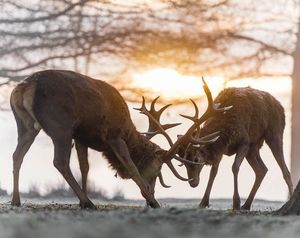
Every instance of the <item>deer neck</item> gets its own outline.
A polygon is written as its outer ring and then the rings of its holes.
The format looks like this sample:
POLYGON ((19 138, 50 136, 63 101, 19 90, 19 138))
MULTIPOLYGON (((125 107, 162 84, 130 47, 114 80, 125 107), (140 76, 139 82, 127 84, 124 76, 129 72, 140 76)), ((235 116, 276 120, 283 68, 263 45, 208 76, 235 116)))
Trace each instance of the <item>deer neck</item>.
POLYGON ((151 161, 157 157, 156 154, 157 151, 162 150, 158 145, 150 141, 149 139, 142 135, 138 132, 132 134, 126 142, 129 150, 130 155, 135 164, 138 168, 145 166, 151 161))

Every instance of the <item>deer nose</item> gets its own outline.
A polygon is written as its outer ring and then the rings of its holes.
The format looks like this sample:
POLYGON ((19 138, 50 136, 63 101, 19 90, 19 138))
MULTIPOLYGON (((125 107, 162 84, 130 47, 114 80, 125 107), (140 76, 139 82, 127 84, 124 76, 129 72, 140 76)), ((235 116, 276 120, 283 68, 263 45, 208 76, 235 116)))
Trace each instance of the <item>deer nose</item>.
POLYGON ((190 180, 189 181, 190 186, 194 188, 198 186, 199 182, 199 179, 196 179, 194 178, 190 180))

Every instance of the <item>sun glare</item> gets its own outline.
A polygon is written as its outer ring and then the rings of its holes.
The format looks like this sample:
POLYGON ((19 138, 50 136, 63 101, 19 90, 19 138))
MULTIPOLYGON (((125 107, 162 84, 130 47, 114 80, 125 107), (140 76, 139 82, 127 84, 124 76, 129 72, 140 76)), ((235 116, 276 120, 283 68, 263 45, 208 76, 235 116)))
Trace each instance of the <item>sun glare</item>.
MULTIPOLYGON (((202 87, 201 77, 199 77, 188 75, 182 75, 173 69, 165 68, 157 68, 159 69, 154 69, 133 75, 133 79, 132 86, 140 89, 147 90, 155 96, 159 95, 167 99, 181 99, 198 97, 204 94, 202 87)), ((254 79, 250 78, 230 81, 225 84, 225 79, 220 76, 205 76, 205 79, 211 90, 214 97, 222 90, 224 86, 229 87, 246 87, 248 86, 269 92, 275 94, 289 93, 291 90, 291 82, 290 77, 262 77, 258 79, 254 79)))
MULTIPOLYGON (((151 90, 155 94, 160 95, 168 99, 175 99, 196 97, 204 94, 202 87, 201 77, 192 76, 184 75, 179 74, 176 70, 172 69, 164 68, 160 68, 151 70, 141 73, 133 75, 133 86, 139 88, 151 90)), ((221 90, 224 82, 224 78, 220 77, 205 77, 213 94, 221 90)))

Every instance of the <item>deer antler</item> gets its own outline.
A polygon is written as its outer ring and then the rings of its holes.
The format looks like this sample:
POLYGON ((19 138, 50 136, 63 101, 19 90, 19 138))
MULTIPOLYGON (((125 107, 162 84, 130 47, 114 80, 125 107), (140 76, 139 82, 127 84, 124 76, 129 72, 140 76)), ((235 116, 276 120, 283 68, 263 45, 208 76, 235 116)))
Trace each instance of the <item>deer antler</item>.
MULTIPOLYGON (((168 134, 167 135, 166 130, 174 127, 181 124, 181 123, 168 124, 162 125, 160 122, 160 118, 162 114, 171 104, 169 104, 163 107, 157 111, 155 108, 155 104, 157 101, 159 97, 155 98, 152 102, 150 108, 150 110, 148 110, 145 104, 145 99, 143 96, 142 104, 140 108, 134 108, 134 109, 147 116, 149 121, 149 125, 148 132, 142 133, 144 134, 150 139, 154 136, 158 134, 162 134, 167 140, 171 148, 173 144, 172 140, 168 134)), ((171 161, 168 161, 166 164, 177 178, 184 181, 189 181, 189 179, 182 177, 176 170, 173 165, 171 161)), ((165 185, 163 181, 161 175, 160 181, 163 186, 165 185)))
MULTIPOLYGON (((181 114, 179 115, 181 116, 194 122, 194 124, 197 119, 198 119, 199 115, 199 110, 194 100, 190 99, 190 100, 192 103, 194 107, 195 111, 195 115, 193 116, 189 116, 181 114)), ((198 126, 196 130, 197 131, 196 133, 196 137, 199 136, 200 132, 200 126, 198 126)))
POLYGON ((210 90, 206 82, 205 81, 203 76, 202 75, 203 88, 207 96, 208 100, 208 105, 209 105, 205 114, 208 114, 214 112, 225 112, 231 109, 234 106, 229 106, 221 108, 220 107, 219 109, 220 105, 219 103, 214 103, 212 98, 210 90))
POLYGON ((163 179, 162 173, 160 172, 158 176, 160 182, 162 186, 166 188, 170 188, 171 186, 166 185, 163 179))
MULTIPOLYGON (((225 112, 233 107, 231 106, 220 108, 220 105, 213 102, 213 99, 209 88, 203 77, 202 76, 203 88, 207 97, 208 102, 208 106, 204 114, 199 118, 198 117, 198 111, 199 111, 196 105, 192 100, 193 105, 194 103, 195 110, 196 112, 194 117, 184 116, 186 118, 193 120, 194 124, 189 128, 185 135, 181 136, 179 136, 177 141, 173 144, 167 153, 165 157, 165 159, 166 163, 173 158, 174 158, 182 162, 187 162, 176 154, 178 149, 181 144, 188 142, 195 144, 210 143, 218 139, 218 136, 216 136, 218 132, 211 134, 203 138, 196 139, 192 137, 193 132, 204 122, 210 117, 214 115, 214 113, 221 112, 225 112)), ((191 162, 190 160, 189 163, 191 162)))
POLYGON ((212 133, 206 136, 205 136, 198 138, 191 138, 191 140, 190 140, 194 147, 198 147, 202 145, 209 144, 215 142, 220 136, 219 137, 220 132, 218 131, 213 133, 212 133))
POLYGON ((198 119, 199 115, 199 110, 194 100, 190 99, 190 100, 192 103, 194 107, 195 111, 195 115, 193 116, 189 116, 181 114, 179 115, 181 116, 188 119, 193 121, 194 122, 198 119))
POLYGON ((158 134, 162 134, 167 140, 170 146, 174 145, 173 144, 172 140, 166 132, 166 130, 172 128, 181 124, 182 123, 178 123, 168 124, 162 125, 160 122, 160 118, 162 114, 168 107, 172 105, 173 104, 169 104, 165 106, 158 110, 155 109, 155 104, 159 98, 160 97, 156 97, 151 103, 150 110, 148 110, 145 104, 145 98, 143 97, 142 105, 141 108, 134 108, 134 109, 147 116, 149 121, 149 127, 147 132, 141 133, 143 134, 150 139, 156 135, 158 134))

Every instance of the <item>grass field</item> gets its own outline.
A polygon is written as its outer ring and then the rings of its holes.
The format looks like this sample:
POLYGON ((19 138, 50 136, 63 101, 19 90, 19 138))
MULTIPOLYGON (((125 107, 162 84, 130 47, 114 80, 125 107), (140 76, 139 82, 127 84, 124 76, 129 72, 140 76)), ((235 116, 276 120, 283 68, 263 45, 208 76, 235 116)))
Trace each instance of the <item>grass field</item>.
POLYGON ((120 237, 132 238, 139 237, 143 238, 176 237, 246 237, 252 238, 259 237, 281 238, 284 237, 299 237, 300 231, 300 217, 293 216, 287 217, 273 216, 271 212, 280 207, 283 203, 258 200, 254 201, 254 210, 251 212, 234 212, 230 209, 231 205, 231 200, 212 200, 212 206, 208 209, 197 209, 198 200, 167 199, 159 200, 164 207, 160 209, 144 209, 144 201, 137 201, 125 200, 121 202, 99 201, 94 202, 98 205, 98 211, 80 210, 76 200, 67 201, 60 199, 54 201, 42 200, 23 200, 24 204, 18 208, 14 208, 9 205, 9 198, 3 198, 0 207, 0 237, 25 238, 37 237, 42 238, 65 237, 63 238, 103 237, 107 238, 120 237))

